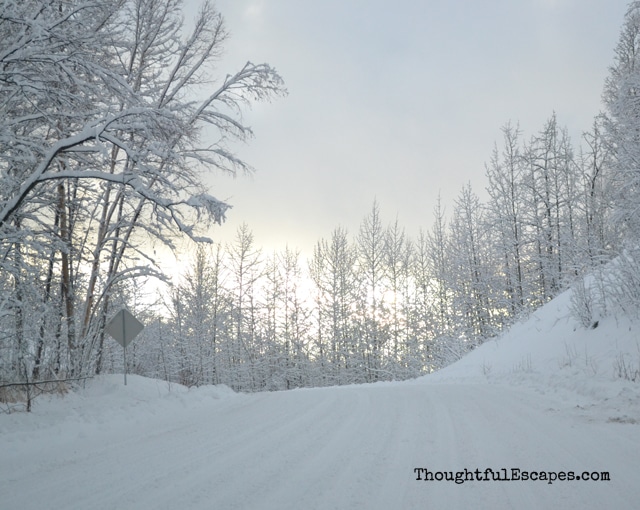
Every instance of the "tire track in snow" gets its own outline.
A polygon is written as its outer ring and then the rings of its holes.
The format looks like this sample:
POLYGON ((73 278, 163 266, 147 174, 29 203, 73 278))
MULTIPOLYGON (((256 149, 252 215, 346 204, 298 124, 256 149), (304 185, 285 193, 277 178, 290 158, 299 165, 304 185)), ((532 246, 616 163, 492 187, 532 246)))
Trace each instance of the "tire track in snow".
POLYGON ((462 485, 474 491, 459 490, 462 507, 538 509, 545 508, 582 509, 587 508, 635 508, 638 503, 632 500, 640 494, 636 488, 634 496, 629 496, 629 488, 634 486, 633 478, 640 464, 630 451, 640 452, 638 429, 626 428, 632 436, 622 443, 615 428, 580 422, 566 416, 553 416, 540 405, 540 400, 531 400, 526 394, 499 387, 485 386, 461 387, 443 387, 443 394, 450 393, 460 400, 459 405, 450 407, 456 435, 466 463, 459 467, 505 469, 517 468, 529 471, 611 471, 611 482, 581 481, 548 483, 544 481, 478 482, 462 485))
POLYGON ((9 455, 0 461, 0 510, 57 508, 80 509, 277 509, 497 508, 634 508, 640 497, 636 476, 640 469, 640 426, 616 424, 591 424, 570 415, 550 413, 544 398, 496 386, 414 384, 383 384, 237 396, 230 399, 168 407, 149 413, 149 409, 133 410, 130 423, 117 421, 83 425, 81 437, 65 434, 57 441, 47 429, 33 431, 33 443, 43 448, 35 451, 27 441, 7 443, 9 455), (612 482, 468 482, 464 483, 415 481, 414 467, 425 467, 435 471, 513 467, 532 470, 611 470, 612 482))

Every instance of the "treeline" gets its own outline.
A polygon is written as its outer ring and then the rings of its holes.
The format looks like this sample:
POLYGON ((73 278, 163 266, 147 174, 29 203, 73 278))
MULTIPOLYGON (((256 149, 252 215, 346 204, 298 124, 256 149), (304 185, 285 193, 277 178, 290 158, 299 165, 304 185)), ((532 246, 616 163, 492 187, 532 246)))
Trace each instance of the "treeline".
MULTIPOLYGON (((576 150, 553 114, 537 134, 525 140, 518 128, 509 124, 502 129, 503 138, 486 167, 488 201, 482 202, 469 185, 463 186, 448 218, 438 202, 432 227, 412 240, 397 221, 386 225, 376 201, 355 234, 337 227, 329 239, 318 240, 311 261, 303 261, 294 249, 266 256, 255 244, 248 226, 239 228, 234 242, 228 245, 200 246, 189 269, 164 303, 166 311, 164 320, 149 318, 152 325, 135 348, 135 371, 192 385, 224 383, 241 390, 286 389, 295 387, 358 383, 415 377, 448 364, 564 290, 587 271, 609 260, 620 242, 618 232, 612 222, 611 155, 605 148, 599 120, 584 137, 584 148, 576 150)), ((112 353, 111 369, 122 366, 119 348, 112 353)))

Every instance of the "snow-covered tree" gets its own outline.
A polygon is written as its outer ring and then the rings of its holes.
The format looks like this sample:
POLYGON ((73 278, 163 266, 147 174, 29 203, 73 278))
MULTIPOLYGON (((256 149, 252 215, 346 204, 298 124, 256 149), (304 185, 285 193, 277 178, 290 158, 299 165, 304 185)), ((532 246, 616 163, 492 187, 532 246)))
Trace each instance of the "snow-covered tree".
POLYGON ((452 310, 457 331, 456 335, 465 347, 474 347, 476 343, 483 341, 494 332, 494 317, 497 311, 495 304, 494 269, 489 257, 488 233, 484 227, 484 212, 478 197, 467 183, 463 188, 455 202, 454 214, 450 226, 450 246, 456 246, 449 256, 451 266, 452 310))
POLYGON ((170 305, 174 338, 173 346, 178 351, 175 362, 179 381, 183 384, 192 385, 219 383, 228 370, 220 351, 229 336, 228 324, 230 317, 230 297, 225 290, 224 271, 222 257, 222 247, 218 244, 211 246, 199 245, 189 267, 181 276, 180 281, 174 288, 170 305))
POLYGON ((615 186, 612 177, 614 158, 613 148, 606 138, 606 130, 603 124, 605 120, 604 116, 600 115, 595 118, 591 130, 583 132, 583 141, 586 145, 580 152, 577 161, 582 173, 582 198, 579 202, 579 206, 582 216, 582 230, 581 234, 585 263, 590 266, 610 260, 619 243, 619 229, 612 216, 613 210, 615 186))
POLYGON ((284 253, 275 253, 267 265, 264 276, 265 283, 262 292, 264 296, 263 315, 263 355, 266 367, 265 382, 267 389, 290 389, 294 387, 307 386, 313 377, 310 367, 311 353, 309 333, 310 323, 309 318, 310 312, 300 286, 304 276, 299 261, 300 253, 285 247, 284 253))
POLYGON ((356 308, 358 291, 355 270, 357 254, 348 237, 346 230, 342 228, 336 228, 332 233, 330 240, 322 239, 316 245, 310 265, 310 275, 316 287, 316 349, 319 354, 319 360, 323 365, 324 380, 328 384, 336 384, 355 382, 355 372, 358 366, 355 321, 354 312, 356 308))
POLYGON ((605 123, 607 140, 613 153, 613 178, 615 185, 615 203, 614 221, 622 226, 624 238, 618 266, 618 281, 613 285, 618 305, 629 313, 637 314, 640 307, 640 126, 640 2, 634 1, 629 4, 617 45, 614 51, 614 61, 605 83, 603 98, 606 109, 606 118, 605 123))
POLYGON ((523 208, 523 160, 520 151, 520 129, 508 123, 502 128, 503 138, 502 150, 494 149, 490 162, 486 165, 487 191, 490 198, 487 207, 487 226, 494 231, 497 261, 502 267, 500 271, 504 289, 504 305, 511 316, 516 316, 530 300, 530 290, 526 282, 527 270, 525 246, 526 242, 523 208))
POLYGON ((605 83, 603 98, 607 109, 606 126, 608 138, 615 155, 614 167, 617 184, 616 211, 616 219, 624 224, 628 236, 635 240, 640 239, 640 221, 638 213, 640 201, 640 103, 638 99, 640 92, 640 2, 635 1, 630 3, 624 22, 618 43, 615 49, 614 62, 605 83))
POLYGON ((358 252, 358 277, 362 294, 359 304, 361 308, 362 332, 360 337, 362 361, 367 368, 367 380, 372 381, 378 380, 381 376, 381 362, 384 350, 387 346, 387 337, 386 330, 388 326, 386 303, 384 293, 384 286, 387 275, 387 268, 385 262, 385 231, 383 227, 378 202, 374 201, 371 211, 361 223, 359 232, 356 239, 356 244, 358 252))
POLYGON ((395 374, 403 373, 415 375, 419 374, 424 365, 422 357, 422 346, 419 338, 413 330, 413 301, 414 291, 411 276, 411 271, 413 260, 413 244, 399 224, 398 219, 386 229, 384 256, 387 276, 384 294, 388 296, 389 319, 390 323, 388 346, 386 350, 386 363, 387 369, 395 374))
POLYGON ((230 290, 232 294, 232 308, 231 323, 232 335, 226 348, 227 363, 231 367, 233 379, 229 384, 234 388, 248 387, 256 388, 257 384, 255 380, 256 374, 253 370, 254 364, 258 361, 257 356, 261 351, 259 332, 259 302, 257 293, 259 288, 259 281, 264 275, 261 250, 255 244, 253 234, 246 223, 237 228, 235 240, 227 246, 230 290))
MULTIPOLYGON (((11 285, 33 285, 47 289, 42 298, 49 311, 39 319, 42 335, 33 335, 32 373, 41 377, 46 359, 71 375, 92 371, 99 363, 105 321, 113 308, 113 290, 122 280, 159 273, 148 246, 149 236, 172 246, 174 235, 183 233, 197 240, 204 239, 202 227, 223 220, 229 205, 208 194, 203 177, 211 171, 233 173, 251 170, 229 150, 229 141, 251 137, 251 130, 242 122, 241 109, 251 101, 268 99, 283 92, 282 80, 270 65, 248 63, 221 79, 215 78, 217 61, 227 36, 223 20, 211 2, 205 1, 188 33, 183 22, 181 0, 58 0, 50 2, 4 1, 0 14, 0 207, 0 245, 2 270, 13 276, 11 285)), ((12 306, 5 308, 17 321, 28 312, 20 295, 6 287, 12 306)))

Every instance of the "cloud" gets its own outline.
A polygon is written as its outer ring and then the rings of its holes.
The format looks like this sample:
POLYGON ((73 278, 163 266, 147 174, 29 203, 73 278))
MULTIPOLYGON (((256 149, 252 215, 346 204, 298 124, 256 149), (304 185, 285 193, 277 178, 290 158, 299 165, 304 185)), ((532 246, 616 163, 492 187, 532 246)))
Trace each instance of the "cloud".
POLYGON ((254 1, 249 3, 249 4, 246 8, 243 13, 246 18, 257 19, 261 18, 264 12, 265 4, 264 0, 254 1))
POLYGON ((526 136, 534 135, 554 110, 577 139, 599 109, 600 91, 625 8, 626 0, 551 0, 466 2, 462 0, 402 1, 395 5, 379 0, 304 2, 297 0, 217 0, 232 35, 222 69, 233 69, 246 60, 271 63, 283 74, 290 96, 244 112, 257 137, 248 145, 237 146, 238 155, 259 169, 254 179, 214 180, 214 194, 232 198, 234 209, 220 235, 233 235, 237 223, 247 222, 264 244, 297 246, 310 252, 314 239, 330 235, 331 227, 341 225, 354 232, 376 196, 385 215, 392 219, 397 213, 409 231, 431 226, 433 208, 440 190, 445 205, 450 205, 464 183, 470 180, 477 193, 483 193, 485 164, 506 120, 519 121, 526 136))
POLYGON ((534 6, 544 9, 548 11, 556 11, 560 9, 564 9, 568 8, 575 7, 576 3, 575 0, 534 0, 534 6))

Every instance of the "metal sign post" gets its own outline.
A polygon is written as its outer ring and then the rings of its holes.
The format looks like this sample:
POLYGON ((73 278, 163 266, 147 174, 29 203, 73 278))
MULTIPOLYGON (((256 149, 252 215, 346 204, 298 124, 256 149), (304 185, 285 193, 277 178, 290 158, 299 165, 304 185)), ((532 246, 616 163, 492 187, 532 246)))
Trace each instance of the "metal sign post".
POLYGON ((108 323, 105 329, 115 340, 123 346, 124 352, 124 385, 127 385, 127 371, 126 348, 137 335, 144 329, 144 325, 139 321, 126 309, 121 309, 108 323))

